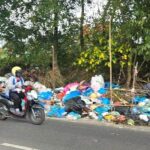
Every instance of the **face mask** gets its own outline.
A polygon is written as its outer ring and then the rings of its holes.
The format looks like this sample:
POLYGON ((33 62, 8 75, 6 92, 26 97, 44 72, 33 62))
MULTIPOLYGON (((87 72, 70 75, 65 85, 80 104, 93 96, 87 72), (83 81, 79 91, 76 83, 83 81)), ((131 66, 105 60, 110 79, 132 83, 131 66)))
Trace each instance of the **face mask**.
POLYGON ((22 76, 22 72, 21 71, 17 71, 16 73, 16 77, 21 77, 22 76))

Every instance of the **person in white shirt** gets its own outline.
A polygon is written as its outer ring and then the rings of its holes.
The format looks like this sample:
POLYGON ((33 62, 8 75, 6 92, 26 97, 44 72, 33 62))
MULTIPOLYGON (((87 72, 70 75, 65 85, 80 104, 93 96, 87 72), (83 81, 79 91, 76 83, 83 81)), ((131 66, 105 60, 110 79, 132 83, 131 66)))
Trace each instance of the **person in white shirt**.
POLYGON ((13 113, 15 111, 19 113, 20 112, 22 112, 22 108, 21 104, 22 100, 24 97, 24 95, 22 91, 21 93, 22 89, 22 88, 24 84, 24 80, 22 76, 22 69, 18 66, 16 66, 12 68, 11 73, 12 71, 12 76, 9 77, 6 83, 6 87, 5 92, 6 96, 8 96, 14 103, 14 108, 12 108, 13 113))

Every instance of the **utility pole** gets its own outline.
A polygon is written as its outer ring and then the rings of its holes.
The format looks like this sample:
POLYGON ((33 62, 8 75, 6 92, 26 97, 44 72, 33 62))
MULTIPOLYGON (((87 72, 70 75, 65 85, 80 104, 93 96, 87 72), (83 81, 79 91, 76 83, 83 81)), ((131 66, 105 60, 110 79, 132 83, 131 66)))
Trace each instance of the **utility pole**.
POLYGON ((52 84, 54 90, 55 88, 55 50, 53 45, 52 47, 52 84))
POLYGON ((137 70, 138 66, 138 62, 137 61, 135 67, 134 65, 133 76, 133 80, 131 92, 132 96, 132 105, 134 103, 135 91, 135 85, 138 72, 138 68, 137 70))
POLYGON ((111 45, 112 47, 112 42, 111 29, 111 20, 112 22, 111 18, 112 19, 110 15, 109 28, 109 59, 110 63, 109 61, 110 65, 110 99, 112 104, 112 91, 113 93, 112 88, 112 49, 111 45))

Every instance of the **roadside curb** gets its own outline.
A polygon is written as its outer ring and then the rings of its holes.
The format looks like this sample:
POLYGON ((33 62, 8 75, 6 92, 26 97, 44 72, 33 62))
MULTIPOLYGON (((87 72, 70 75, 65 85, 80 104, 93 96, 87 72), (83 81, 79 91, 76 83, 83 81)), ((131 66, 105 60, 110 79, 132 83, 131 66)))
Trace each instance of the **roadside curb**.
POLYGON ((50 117, 46 117, 46 120, 53 120, 66 122, 71 123, 83 124, 90 125, 100 126, 107 127, 112 127, 118 129, 116 128, 120 129, 129 130, 135 131, 148 132, 150 133, 150 126, 132 126, 120 124, 116 124, 111 122, 107 122, 94 120, 87 119, 71 120, 64 118, 58 118, 50 117))

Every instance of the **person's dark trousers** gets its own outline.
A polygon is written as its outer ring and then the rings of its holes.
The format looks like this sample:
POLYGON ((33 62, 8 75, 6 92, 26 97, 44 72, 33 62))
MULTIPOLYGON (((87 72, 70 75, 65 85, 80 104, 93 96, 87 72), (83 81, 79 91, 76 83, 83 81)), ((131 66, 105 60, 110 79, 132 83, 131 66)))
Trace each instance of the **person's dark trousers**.
POLYGON ((9 96, 12 101, 14 102, 14 106, 15 108, 19 108, 20 111, 22 111, 21 102, 22 102, 21 98, 23 98, 23 94, 22 93, 18 93, 14 91, 10 91, 10 92, 9 96))

